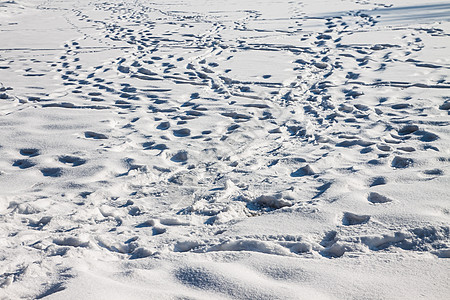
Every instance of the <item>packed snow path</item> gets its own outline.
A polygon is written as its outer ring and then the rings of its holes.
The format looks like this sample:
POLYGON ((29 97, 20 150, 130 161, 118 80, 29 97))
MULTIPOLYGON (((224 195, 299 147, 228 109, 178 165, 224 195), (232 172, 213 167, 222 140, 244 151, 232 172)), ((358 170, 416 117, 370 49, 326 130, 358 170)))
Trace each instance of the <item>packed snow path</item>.
POLYGON ((450 204, 450 54, 450 3, 437 2, 422 4, 418 1, 266 1, 141 1, 43 1, 0 1, 0 260, 0 296, 4 298, 93 299, 219 299, 406 298, 445 299, 450 291, 450 204))

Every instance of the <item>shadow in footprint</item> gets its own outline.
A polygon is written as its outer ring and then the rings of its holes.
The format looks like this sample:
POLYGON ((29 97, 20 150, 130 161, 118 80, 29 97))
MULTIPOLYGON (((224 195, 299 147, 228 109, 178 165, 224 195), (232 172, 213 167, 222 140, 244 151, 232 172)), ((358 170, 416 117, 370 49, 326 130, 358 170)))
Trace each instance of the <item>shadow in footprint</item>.
POLYGON ((60 177, 62 174, 62 169, 60 168, 44 168, 40 170, 44 176, 51 177, 60 177))
POLYGON ((152 149, 152 148, 155 143, 156 142, 151 141, 150 142, 146 142, 142 143, 142 145, 145 151, 146 150, 152 149))
POLYGON ((417 132, 415 133, 423 136, 419 139, 423 142, 431 142, 435 141, 439 139, 439 136, 433 133, 425 131, 420 131, 422 132, 417 132))
POLYGON ((440 176, 444 174, 444 173, 441 169, 437 169, 437 168, 435 169, 427 170, 423 171, 424 174, 429 175, 435 175, 440 176))
POLYGON ((63 156, 59 157, 59 160, 61 163, 68 164, 72 165, 73 167, 82 165, 86 163, 86 160, 75 156, 70 156, 66 155, 68 156, 63 156))
POLYGON ((406 125, 399 129, 398 131, 399 135, 407 135, 415 132, 419 130, 419 127, 416 125, 406 125))
POLYGON ((290 173, 291 177, 299 177, 311 175, 315 175, 316 173, 314 169, 309 165, 307 165, 305 166, 300 168, 294 172, 290 173))
POLYGON ((34 166, 36 164, 31 161, 27 159, 22 159, 20 160, 16 160, 13 164, 13 166, 18 167, 21 169, 26 169, 34 166))
POLYGON ((398 156, 395 156, 391 164, 392 167, 397 168, 406 168, 412 165, 413 164, 413 160, 412 159, 398 156))
POLYGON ((358 215, 353 213, 347 212, 345 212, 342 221, 343 225, 349 225, 347 226, 353 225, 357 225, 366 223, 369 221, 370 217, 369 215, 358 215))
POLYGON ((180 151, 174 155, 171 159, 172 161, 177 162, 183 162, 187 161, 188 157, 188 155, 186 151, 180 151))
POLYGON ((39 149, 31 148, 23 148, 25 149, 20 149, 20 151, 19 151, 21 155, 31 157, 38 156, 40 153, 39 149))
POLYGON ((66 289, 67 288, 63 286, 63 283, 57 283, 53 285, 52 285, 42 293, 37 296, 36 299, 42 299, 46 297, 56 293, 62 291, 66 289))
POLYGON ((392 202, 392 199, 389 198, 376 192, 370 192, 368 196, 368 201, 374 204, 387 203, 392 202))
POLYGON ((189 136, 191 132, 190 129, 186 128, 181 128, 183 129, 173 130, 173 132, 174 136, 179 137, 185 137, 189 136))
POLYGON ((90 131, 86 131, 85 133, 85 137, 87 138, 96 139, 108 139, 108 137, 107 136, 103 134, 90 131))
POLYGON ((162 151, 168 149, 167 145, 163 144, 157 144, 152 147, 150 148, 153 149, 154 149, 162 151))
POLYGON ((323 194, 331 187, 332 183, 333 182, 328 182, 322 185, 317 188, 318 192, 312 199, 315 199, 319 197, 323 194))
POLYGON ((166 121, 165 122, 161 122, 157 127, 157 129, 162 130, 166 130, 170 128, 170 123, 166 121))
POLYGON ((230 133, 234 131, 240 127, 240 125, 236 124, 234 124, 230 126, 227 128, 228 133, 229 132, 230 133))
POLYGON ((371 179, 371 182, 369 186, 371 187, 375 186, 382 185, 386 184, 386 178, 382 177, 376 177, 371 179))

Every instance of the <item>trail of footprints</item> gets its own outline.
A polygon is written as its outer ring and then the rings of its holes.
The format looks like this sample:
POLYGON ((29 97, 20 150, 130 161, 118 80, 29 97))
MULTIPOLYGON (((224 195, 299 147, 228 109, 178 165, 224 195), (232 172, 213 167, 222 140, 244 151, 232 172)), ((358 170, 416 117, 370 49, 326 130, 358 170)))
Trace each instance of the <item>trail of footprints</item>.
MULTIPOLYGON (((61 79, 67 95, 55 100, 40 95, 30 96, 27 101, 40 104, 45 108, 112 110, 125 119, 119 130, 126 135, 136 135, 143 140, 139 150, 161 158, 167 152, 170 162, 149 167, 127 160, 128 172, 116 176, 138 178, 144 174, 157 173, 155 182, 141 185, 138 192, 131 189, 128 199, 103 200, 101 212, 109 230, 114 231, 124 223, 134 224, 138 238, 121 242, 96 241, 73 237, 55 239, 53 243, 61 247, 85 247, 94 242, 109 251, 127 255, 131 258, 143 258, 153 254, 144 246, 152 239, 164 239, 173 228, 189 228, 200 225, 185 221, 193 217, 204 225, 203 241, 170 241, 168 245, 175 252, 239 251, 243 250, 265 252, 272 248, 271 254, 337 257, 366 248, 375 251, 386 249, 390 246, 419 251, 430 248, 438 257, 447 257, 443 244, 449 237, 448 227, 415 228, 405 233, 380 228, 379 236, 360 236, 357 228, 374 225, 372 215, 343 211, 337 229, 311 240, 298 236, 259 236, 231 237, 226 235, 227 223, 268 213, 280 213, 284 210, 312 210, 327 201, 327 193, 333 189, 334 182, 327 179, 327 172, 317 166, 337 149, 347 148, 356 153, 357 161, 378 169, 387 164, 395 172, 408 168, 417 168, 428 179, 444 175, 443 168, 422 169, 410 155, 417 151, 441 152, 435 144, 441 137, 431 131, 425 108, 413 104, 417 102, 405 92, 402 101, 380 96, 372 106, 363 101, 365 90, 379 86, 404 89, 432 87, 411 82, 361 82, 358 69, 363 68, 382 73, 393 60, 391 48, 400 49, 406 54, 421 51, 423 45, 418 37, 406 34, 403 44, 343 45, 342 38, 356 30, 369 30, 377 24, 376 19, 361 12, 323 19, 324 32, 302 34, 301 25, 309 20, 298 7, 293 10, 297 28, 293 26, 288 31, 297 34, 306 47, 281 47, 250 41, 234 43, 220 38, 220 33, 228 30, 253 31, 247 27, 260 16, 257 11, 252 11, 242 20, 233 24, 210 21, 207 17, 160 11, 149 6, 127 7, 127 3, 106 3, 94 3, 97 10, 112 12, 108 20, 99 21, 75 10, 80 22, 95 23, 100 28, 97 37, 85 35, 64 45, 64 53, 51 66, 61 79), (228 77, 229 70, 221 70, 222 56, 256 49, 265 49, 295 53, 296 57, 292 64, 299 77, 288 85, 271 81, 271 74, 264 75, 259 83, 252 79, 245 82, 228 77), (182 189, 195 203, 172 211, 175 218, 159 217, 149 218, 153 213, 141 198, 165 199, 171 195, 166 189, 182 189), (123 56, 109 58, 95 66, 82 62, 89 51, 106 51, 117 46, 123 47, 123 56), (189 127, 191 123, 216 115, 223 124, 221 129, 189 127), (138 128, 139 118, 135 111, 143 111, 152 116, 154 130, 151 135, 138 128), (191 18, 207 24, 209 29, 203 35, 179 34, 183 29, 194 27, 191 18), (160 25, 148 18, 148 14, 157 14, 166 20, 167 32, 156 36, 153 32, 160 25), (312 124, 308 128, 283 111, 300 110, 312 124), (171 50, 181 47, 199 56, 195 59, 172 54, 171 50), (105 49, 88 49, 82 44, 89 39, 95 39, 105 45, 105 49), (190 95, 187 100, 172 99, 171 93, 186 88, 190 95), (282 179, 267 175, 272 170, 281 170, 287 166, 291 171, 282 179), (279 192, 258 193, 261 187, 277 184, 279 192), (307 190, 306 201, 298 201, 300 189, 293 186, 299 183, 307 190), (298 147, 310 147, 311 154, 304 158, 298 156, 298 147), (200 165, 191 165, 191 155, 206 156, 200 165), (334 124, 346 123, 347 132, 335 131, 334 124), (202 180, 206 187, 192 194, 193 186, 202 180), (412 121, 407 117, 411 114, 419 114, 423 121, 412 121), (273 128, 268 132, 257 132, 258 128, 267 128, 267 123, 273 128), (240 182, 227 180, 227 173, 233 174, 240 182), (258 96, 254 88, 264 91, 266 98, 258 96), (231 153, 219 153, 222 144, 231 153), (248 154, 245 150, 253 147, 258 151, 248 154), (184 149, 170 148, 180 142, 184 149), (163 190, 155 188, 156 183, 165 185, 163 190), (246 101, 237 103, 235 96, 246 101)), ((44 177, 55 178, 63 176, 66 168, 81 168, 90 161, 72 153, 53 158, 59 166, 49 166, 39 163, 40 149, 22 148, 11 165, 22 171, 37 168, 44 177)), ((377 187, 390 183, 386 177, 380 176, 367 181, 367 206, 393 206, 397 201, 377 191, 377 187)), ((104 132, 85 131, 80 133, 85 139, 109 142, 114 139, 104 132)), ((82 191, 77 197, 81 205, 87 205, 97 195, 92 191, 82 191)), ((422 68, 445 68, 407 59, 403 63, 422 68)), ((350 175, 356 171, 344 163, 336 172, 350 175)), ((450 99, 444 98, 437 110, 450 111, 450 99)), ((438 89, 448 87, 449 83, 446 78, 435 84, 438 89)), ((10 97, 11 90, 2 88, 1 100, 10 97)), ((444 164, 448 163, 448 158, 433 155, 444 164)), ((51 227, 51 221, 39 223, 42 228, 51 227)), ((22 206, 16 213, 28 212, 22 206)), ((438 30, 426 34, 441 34, 438 30)))

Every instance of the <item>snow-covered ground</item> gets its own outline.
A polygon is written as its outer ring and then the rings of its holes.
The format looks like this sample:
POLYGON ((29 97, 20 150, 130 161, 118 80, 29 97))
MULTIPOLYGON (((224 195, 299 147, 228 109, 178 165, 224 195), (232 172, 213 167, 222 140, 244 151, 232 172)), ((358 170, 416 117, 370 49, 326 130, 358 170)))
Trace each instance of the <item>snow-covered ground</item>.
POLYGON ((0 0, 0 299, 448 299, 450 288, 450 2, 406 0, 227 0, 63 0, 0 0))

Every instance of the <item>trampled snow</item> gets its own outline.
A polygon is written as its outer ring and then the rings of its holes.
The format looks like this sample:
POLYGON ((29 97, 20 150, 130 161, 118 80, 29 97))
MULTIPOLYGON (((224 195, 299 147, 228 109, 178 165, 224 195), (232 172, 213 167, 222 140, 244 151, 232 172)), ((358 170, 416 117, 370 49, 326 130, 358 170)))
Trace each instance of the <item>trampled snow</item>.
POLYGON ((450 54, 450 3, 441 1, 359 0, 248 1, 200 0, 106 1, 88 0, 0 0, 0 299, 447 299, 450 292, 450 54))

